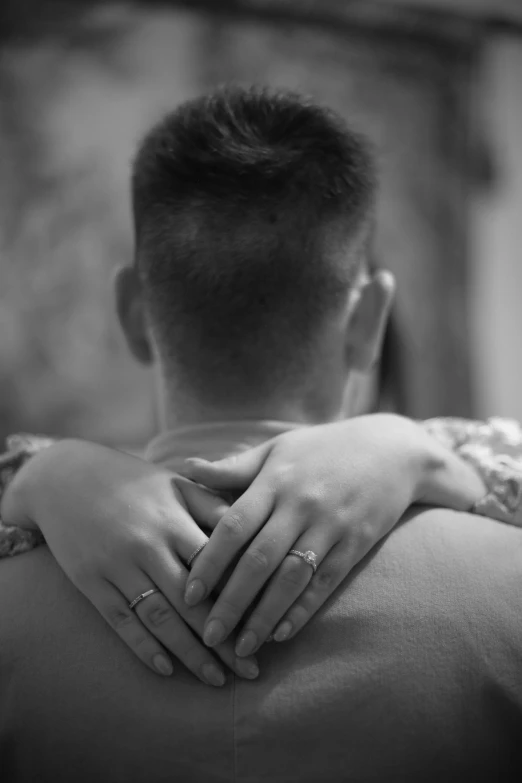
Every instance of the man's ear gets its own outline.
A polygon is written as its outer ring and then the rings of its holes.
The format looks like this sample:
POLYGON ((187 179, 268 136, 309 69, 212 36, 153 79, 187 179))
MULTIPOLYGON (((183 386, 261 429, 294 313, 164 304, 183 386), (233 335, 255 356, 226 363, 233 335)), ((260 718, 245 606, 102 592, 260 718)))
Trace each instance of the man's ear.
POLYGON ((365 281, 357 292, 351 315, 347 324, 346 341, 346 360, 349 367, 360 372, 368 372, 379 358, 386 327, 395 291, 395 279, 391 273, 383 270, 378 272, 371 278, 365 281))
POLYGON ((132 355, 142 364, 151 364, 153 360, 153 354, 148 331, 141 284, 136 270, 131 266, 119 268, 115 273, 114 284, 117 316, 132 355))

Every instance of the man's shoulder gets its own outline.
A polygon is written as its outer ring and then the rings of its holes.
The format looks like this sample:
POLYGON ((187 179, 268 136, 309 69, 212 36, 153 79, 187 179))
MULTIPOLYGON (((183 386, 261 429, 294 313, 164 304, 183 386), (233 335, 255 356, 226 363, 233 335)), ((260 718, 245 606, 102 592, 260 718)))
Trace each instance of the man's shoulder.
POLYGON ((479 623, 490 630, 496 625, 504 627, 518 639, 522 651, 522 622, 515 628, 508 628, 519 601, 520 589, 522 582, 522 530, 488 518, 441 508, 427 508, 415 507, 410 510, 382 544, 358 568, 362 592, 382 591, 384 585, 395 598, 387 609, 399 615, 423 600, 426 614, 448 611, 456 622, 465 621, 466 614, 473 612, 479 623))
POLYGON ((509 551, 513 552, 513 562, 522 567, 522 562, 519 557, 515 557, 515 553, 522 551, 522 529, 484 516, 438 507, 427 507, 418 506, 410 508, 397 527, 394 540, 398 544, 407 546, 411 544, 428 546, 446 552, 457 551, 464 547, 472 556, 489 558, 493 568, 495 555, 509 551))
POLYGON ((417 506, 410 509, 404 516, 387 540, 387 550, 392 554, 416 561, 422 559, 424 563, 438 570, 476 573, 478 567, 484 568, 485 572, 497 573, 501 576, 507 576, 510 567, 518 574, 522 574, 522 529, 485 517, 438 507, 425 507, 417 506), (455 559, 465 555, 461 560, 455 559))
MULTIPOLYGON (((357 777, 366 769, 373 779, 385 779, 391 767, 412 769, 416 758, 421 770, 426 758, 437 758, 441 766, 437 778, 459 757, 469 764, 476 758, 484 762, 503 755, 498 749, 522 726, 522 690, 518 674, 522 661, 522 623, 518 622, 520 585, 522 580, 522 531, 489 520, 436 508, 414 509, 354 570, 297 637, 284 644, 260 650, 263 677, 256 684, 236 682, 240 717, 236 736, 259 737, 265 748, 279 743, 281 758, 291 764, 294 736, 302 747, 315 747, 319 735, 323 758, 337 758, 339 746, 347 750, 342 764, 357 777), (489 701, 483 698, 484 691, 494 694, 489 701), (504 713, 504 704, 510 704, 509 716, 504 713)), ((309 768, 313 769, 314 757, 309 757, 309 768)))
MULTIPOLYGON (((440 508, 414 507, 407 512, 397 526, 353 570, 337 593, 337 600, 331 603, 331 608, 338 620, 360 610, 377 625, 394 617, 399 623, 406 615, 416 616, 419 611, 424 617, 444 611, 453 622, 464 622, 466 613, 474 612, 478 622, 487 624, 490 630, 495 624, 506 627, 512 620, 512 612, 519 603, 520 587, 522 583, 522 530, 487 518, 440 508)), ((522 649, 522 622, 517 629, 513 629, 522 649)))
POLYGON ((4 628, 11 621, 16 625, 20 622, 26 623, 30 615, 38 616, 38 611, 44 606, 51 607, 74 598, 75 589, 54 559, 47 546, 42 545, 29 551, 10 557, 0 559, 0 609, 1 623, 4 628))
POLYGON ((171 776, 185 780, 215 780, 212 763, 228 772, 232 731, 231 687, 220 690, 205 686, 179 664, 171 678, 162 678, 150 671, 126 646, 87 599, 78 591, 61 570, 46 547, 0 561, 0 749, 9 741, 14 751, 4 761, 13 765, 6 773, 9 780, 36 780, 41 773, 49 780, 65 780, 65 770, 74 769, 74 780, 129 780, 167 780, 171 776), (200 754, 201 736, 205 736, 205 754, 200 754), (57 736, 62 740, 58 749, 57 736))

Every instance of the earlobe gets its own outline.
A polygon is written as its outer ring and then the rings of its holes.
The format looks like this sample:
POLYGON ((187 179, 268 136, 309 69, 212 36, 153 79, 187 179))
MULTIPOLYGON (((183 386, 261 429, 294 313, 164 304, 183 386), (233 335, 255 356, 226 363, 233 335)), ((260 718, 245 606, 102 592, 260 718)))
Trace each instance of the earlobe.
POLYGON ((117 316, 128 346, 133 356, 142 364, 150 365, 153 361, 153 355, 148 332, 141 284, 134 268, 130 267, 122 267, 115 272, 114 283, 117 316))
POLYGON ((378 361, 389 315, 395 292, 395 279, 391 273, 383 270, 378 272, 361 286, 357 300, 347 327, 347 346, 346 357, 348 366, 360 372, 367 372, 378 361))

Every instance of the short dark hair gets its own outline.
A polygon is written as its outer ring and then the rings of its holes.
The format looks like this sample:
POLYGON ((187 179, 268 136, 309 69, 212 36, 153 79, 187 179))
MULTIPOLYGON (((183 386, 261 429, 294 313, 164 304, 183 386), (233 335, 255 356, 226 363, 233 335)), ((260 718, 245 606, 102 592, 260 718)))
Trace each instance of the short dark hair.
POLYGON ((303 380, 313 360, 314 337, 324 320, 344 299, 364 256, 364 237, 374 202, 375 180, 372 156, 366 140, 350 130, 338 115, 295 93, 258 87, 245 88, 228 86, 180 105, 146 135, 135 158, 132 179, 132 195, 138 268, 146 296, 151 324, 165 361, 198 398, 237 400, 269 395, 303 380))

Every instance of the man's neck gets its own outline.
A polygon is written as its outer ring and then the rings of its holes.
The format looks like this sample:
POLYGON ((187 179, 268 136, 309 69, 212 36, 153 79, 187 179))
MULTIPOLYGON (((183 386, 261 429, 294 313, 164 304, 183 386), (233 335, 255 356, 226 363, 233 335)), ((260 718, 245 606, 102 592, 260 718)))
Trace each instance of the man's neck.
POLYGON ((177 392, 176 394, 162 394, 158 404, 161 412, 160 423, 162 431, 177 429, 181 427, 209 425, 221 422, 266 421, 278 421, 303 426, 310 426, 340 420, 351 414, 343 408, 328 406, 322 401, 313 399, 276 401, 272 400, 265 402, 261 400, 255 404, 242 405, 234 404, 207 405, 197 401, 194 397, 177 392))
POLYGON ((224 420, 212 423, 187 424, 163 431, 148 444, 145 454, 146 459, 157 464, 161 464, 176 472, 180 469, 188 457, 200 457, 211 461, 242 452, 300 426, 292 422, 254 419, 256 420, 224 420))
MULTIPOLYGON (((145 457, 153 462, 164 465, 175 471, 179 470, 187 457, 197 456, 212 460, 243 451, 296 427, 314 425, 343 419, 354 413, 350 405, 351 396, 347 395, 342 408, 319 415, 318 407, 288 401, 277 404, 259 404, 255 406, 205 406, 194 402, 194 398, 187 399, 183 394, 161 394, 159 399, 161 412, 160 434, 150 442, 145 457)), ((165 389, 164 384, 159 387, 165 389)))

